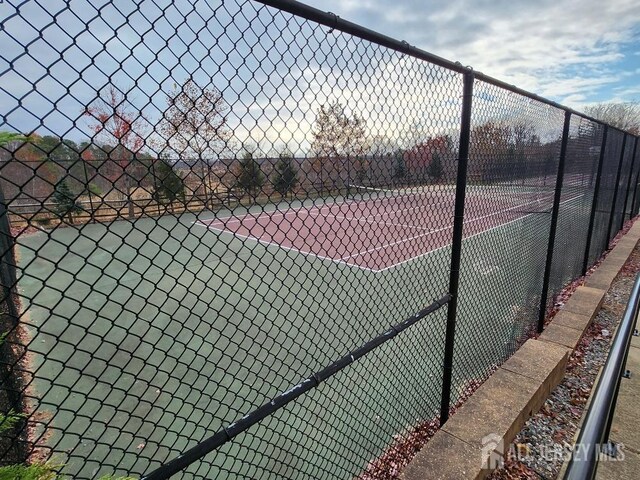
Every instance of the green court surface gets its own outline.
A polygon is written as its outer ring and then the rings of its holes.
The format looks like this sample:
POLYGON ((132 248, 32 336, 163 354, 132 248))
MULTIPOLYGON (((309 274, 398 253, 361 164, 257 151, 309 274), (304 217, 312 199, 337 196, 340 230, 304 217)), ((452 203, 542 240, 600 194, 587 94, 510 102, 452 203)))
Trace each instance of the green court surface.
MULTIPOLYGON (((446 246, 385 271, 373 272, 218 233, 193 222, 214 217, 205 211, 198 217, 191 214, 71 227, 19 237, 19 290, 26 323, 32 337, 32 407, 50 419, 46 444, 54 448, 57 460, 66 464, 63 471, 80 479, 110 473, 142 475, 184 451, 387 329, 425 307, 448 291, 450 247, 446 246)), ((446 306, 270 417, 185 471, 184 478, 267 478, 350 477, 357 474, 399 434, 437 414, 440 399, 446 306)), ((531 323, 540 291, 550 214, 527 215, 464 240, 455 367, 455 387, 483 375, 514 348, 516 339, 531 323)), ((586 197, 565 207, 580 223, 587 219, 590 203, 586 197)))

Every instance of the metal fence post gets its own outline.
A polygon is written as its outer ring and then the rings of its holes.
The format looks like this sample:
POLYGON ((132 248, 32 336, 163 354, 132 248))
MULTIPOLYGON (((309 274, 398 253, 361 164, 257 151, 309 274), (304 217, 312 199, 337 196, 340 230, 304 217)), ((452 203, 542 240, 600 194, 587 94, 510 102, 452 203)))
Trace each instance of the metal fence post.
MULTIPOLYGON (((630 213, 630 219, 633 218, 637 191, 638 177, 640 173, 640 167, 636 174, 634 183, 629 185, 630 189, 633 184, 633 194, 630 206, 629 205, 630 213)), ((632 162, 634 165, 637 157, 638 149, 639 137, 635 137, 635 142, 632 162)), ((631 176, 633 172, 633 168, 631 174, 631 176)), ((628 201, 628 194, 627 199, 628 201)))
MULTIPOLYGON (((631 207, 631 218, 633 218, 637 213, 637 208, 636 204, 638 199, 638 183, 640 180, 640 167, 636 175, 634 186, 634 190, 631 207)), ((637 143, 640 142, 640 137, 636 137, 636 155, 638 154, 637 147, 637 143)))
POLYGON ((459 148, 459 155, 456 185, 456 191, 451 258, 449 293, 452 297, 448 305, 443 370, 443 381, 440 414, 440 424, 442 425, 449 419, 449 414, 453 368, 453 362, 457 307, 463 228, 466 187, 470 140, 472 103, 474 79, 474 73, 470 71, 464 74, 461 119, 461 126, 459 148))
POLYGON ((625 221, 626 211, 628 203, 628 198, 629 190, 631 187, 631 183, 633 171, 635 164, 635 160, 637 144, 637 137, 634 144, 631 162, 629 169, 629 176, 626 189, 624 193, 624 201, 619 229, 620 230, 622 229, 625 221))
POLYGON ((607 231, 605 250, 608 246, 610 241, 611 234, 611 230, 613 225, 613 221, 615 214, 615 210, 617 199, 621 174, 622 166, 624 159, 625 150, 626 146, 627 134, 625 133, 623 137, 623 141, 622 146, 616 179, 614 188, 614 192, 610 215, 607 231))
POLYGON ((640 195, 638 195, 638 183, 640 183, 640 172, 639 172, 636 178, 636 188, 634 191, 634 201, 632 207, 632 215, 633 217, 638 216, 638 215, 640 208, 640 195))
POLYGON ((588 268, 589 255, 593 233, 593 229, 595 220, 595 216, 597 209, 597 205, 599 198, 601 179, 608 133, 608 125, 604 125, 603 135, 600 150, 598 167, 597 168, 596 181, 594 189, 594 193, 591 210, 584 256, 582 275, 584 276, 588 268))
POLYGON ((543 282, 540 305, 537 331, 540 333, 544 330, 544 322, 546 314, 546 305, 548 294, 550 279, 557 226, 564 173, 564 168, 570 127, 571 115, 571 111, 565 111, 564 122, 558 168, 555 188, 554 201, 552 212, 550 229, 543 282))
MULTIPOLYGON (((8 214, 8 209, 6 204, 1 186, 0 187, 0 283, 5 290, 9 291, 14 288, 17 278, 15 268, 15 260, 13 250, 14 245, 13 238, 11 234, 10 225, 8 214)), ((12 314, 10 306, 9 313, 12 314)), ((10 303, 10 296, 7 302, 10 303)))
MULTIPOLYGON (((0 185, 0 303, 4 303, 6 307, 6 321, 0 321, 0 335, 6 336, 0 343, 0 383, 5 391, 11 408, 18 412, 22 412, 23 388, 15 371, 17 360, 16 356, 21 354, 13 348, 9 340, 19 323, 19 312, 13 297, 17 280, 14 252, 14 240, 11 233, 7 207, 2 190, 0 185)), ((24 455, 25 446, 18 446, 19 455, 24 455)))
POLYGON ((92 193, 89 180, 87 166, 87 160, 82 159, 81 161, 83 166, 85 184, 88 186, 87 189, 90 211, 90 223, 95 223, 95 210, 93 204, 92 193))

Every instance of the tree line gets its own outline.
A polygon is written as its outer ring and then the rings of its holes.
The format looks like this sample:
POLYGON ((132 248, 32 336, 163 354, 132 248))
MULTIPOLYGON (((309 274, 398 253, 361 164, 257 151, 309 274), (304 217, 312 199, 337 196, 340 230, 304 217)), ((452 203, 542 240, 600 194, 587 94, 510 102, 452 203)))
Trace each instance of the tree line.
MULTIPOLYGON (((169 204, 186 198, 188 182, 196 183, 194 194, 202 196, 205 208, 213 208, 214 190, 218 184, 254 199, 267 183, 284 198, 293 192, 300 183, 299 164, 285 146, 278 155, 278 160, 268 178, 255 157, 255 152, 241 144, 241 158, 235 158, 238 143, 229 124, 229 106, 216 86, 202 87, 192 80, 176 86, 166 95, 166 107, 155 125, 128 101, 125 93, 113 85, 108 86, 81 113, 87 120, 90 138, 81 142, 50 135, 23 135, 1 131, 0 159, 16 160, 29 167, 10 180, 20 193, 34 175, 53 190, 49 195, 60 208, 59 212, 70 216, 83 208, 77 200, 80 196, 101 197, 113 191, 124 197, 130 218, 134 218, 132 195, 139 188, 148 189, 156 202, 169 204), (193 160, 186 175, 178 167, 183 158, 193 160), (189 179, 189 174, 198 175, 195 182, 189 179)), ((413 145, 403 148, 385 135, 369 135, 366 119, 348 109, 337 100, 319 106, 312 129, 305 180, 311 179, 323 191, 339 184, 375 182, 375 176, 397 182, 438 182, 450 177, 456 156, 456 142, 447 134, 430 136, 417 129, 413 145), (392 170, 387 176, 378 174, 380 158, 392 170)), ((543 155, 552 160, 553 141, 542 141, 530 124, 488 121, 473 127, 471 134, 471 148, 474 158, 470 165, 471 173, 490 178, 500 178, 527 166, 530 157, 543 155)), ((636 104, 594 106, 587 113, 632 131, 640 126, 640 111, 636 104)), ((5 179, 11 177, 12 169, 3 165, 5 179)), ((33 186, 32 197, 38 197, 33 186)))

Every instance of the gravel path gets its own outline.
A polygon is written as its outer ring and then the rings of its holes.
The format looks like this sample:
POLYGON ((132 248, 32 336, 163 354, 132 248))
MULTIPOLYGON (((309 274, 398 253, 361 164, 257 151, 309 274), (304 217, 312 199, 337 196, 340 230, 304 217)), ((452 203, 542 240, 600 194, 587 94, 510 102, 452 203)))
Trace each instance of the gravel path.
POLYGON ((640 271, 640 248, 636 248, 607 293, 602 308, 569 360, 564 380, 552 393, 540 411, 530 419, 511 445, 509 458, 505 461, 505 467, 493 473, 489 478, 493 480, 537 479, 548 480, 555 479, 570 451, 573 439, 598 372, 606 360, 612 335, 623 313, 635 279, 636 274, 640 271))

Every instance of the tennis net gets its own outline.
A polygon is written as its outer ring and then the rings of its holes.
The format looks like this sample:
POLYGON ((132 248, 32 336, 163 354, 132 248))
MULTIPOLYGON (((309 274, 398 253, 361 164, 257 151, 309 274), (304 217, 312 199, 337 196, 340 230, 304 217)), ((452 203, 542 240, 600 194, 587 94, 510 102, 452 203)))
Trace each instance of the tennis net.
POLYGON ((417 186, 392 189, 388 189, 376 187, 357 185, 347 185, 347 190, 349 198, 356 200, 370 200, 393 199, 401 199, 405 201, 411 201, 411 199, 422 199, 435 196, 438 191, 446 190, 455 193, 455 185, 440 185, 437 190, 433 185, 427 186, 417 186))
MULTIPOLYGON (((553 186, 532 185, 494 184, 485 185, 467 185, 467 194, 468 202, 476 205, 483 204, 489 207, 522 213, 550 213, 553 207, 554 191, 553 186)), ((435 186, 418 186, 389 189, 358 185, 347 185, 348 197, 353 201, 371 201, 388 203, 409 204, 428 204, 432 198, 434 202, 440 203, 446 198, 450 197, 452 202, 455 196, 455 185, 442 184, 435 186)))

